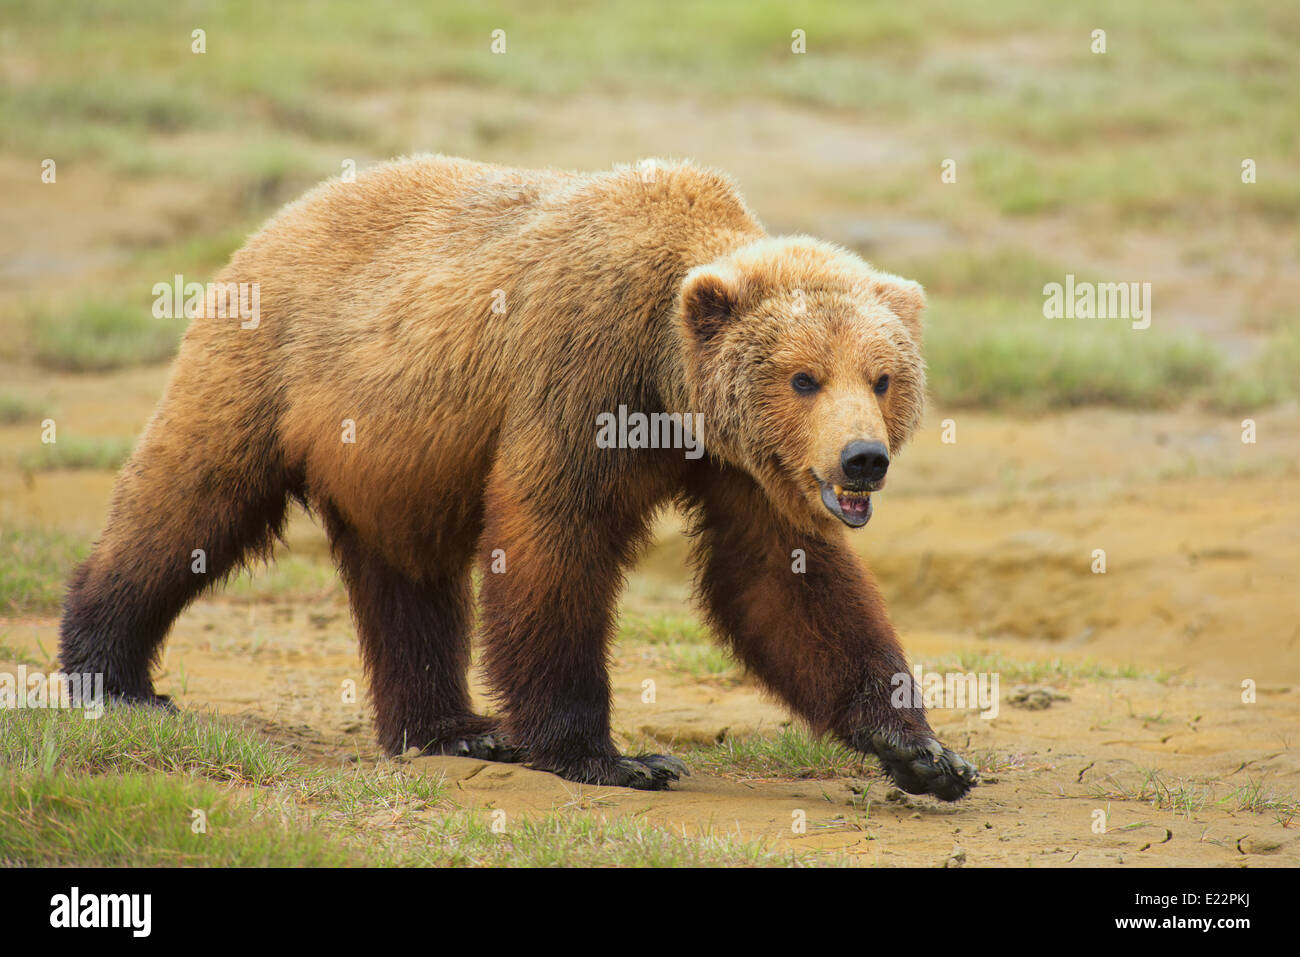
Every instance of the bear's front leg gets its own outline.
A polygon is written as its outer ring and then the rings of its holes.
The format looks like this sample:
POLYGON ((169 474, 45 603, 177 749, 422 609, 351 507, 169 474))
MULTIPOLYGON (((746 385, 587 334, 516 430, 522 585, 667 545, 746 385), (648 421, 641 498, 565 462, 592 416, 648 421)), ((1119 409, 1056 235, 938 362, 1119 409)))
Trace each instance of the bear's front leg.
POLYGON ((533 462, 524 472, 498 468, 487 490, 483 536, 481 601, 486 673, 491 690, 503 706, 506 737, 524 750, 527 765, 581 783, 658 791, 688 772, 679 758, 661 755, 622 756, 611 741, 608 652, 613 623, 613 610, 624 569, 645 532, 645 516, 653 511, 629 500, 595 503, 560 477, 548 483, 533 462))
POLYGON ((749 477, 719 470, 693 490, 695 550, 698 586, 705 612, 715 630, 728 641, 742 662, 818 732, 831 732, 856 750, 876 756, 895 783, 906 792, 956 801, 979 782, 976 767, 938 742, 921 707, 914 704, 913 679, 873 579, 839 533, 826 538, 799 532, 778 515, 749 477))

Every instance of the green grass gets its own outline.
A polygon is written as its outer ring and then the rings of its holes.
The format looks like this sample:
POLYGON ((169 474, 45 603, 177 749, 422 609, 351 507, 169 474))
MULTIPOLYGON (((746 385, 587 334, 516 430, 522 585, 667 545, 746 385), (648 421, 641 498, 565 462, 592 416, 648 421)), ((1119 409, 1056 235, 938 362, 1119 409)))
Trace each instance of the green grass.
POLYGON ((396 814, 413 809, 420 810, 436 808, 447 799, 448 790, 443 777, 409 773, 387 761, 372 766, 358 765, 344 773, 316 769, 300 771, 281 788, 298 801, 329 808, 332 813, 353 818, 383 810, 396 814))
POLYGON ((0 711, 0 861, 23 866, 736 866, 841 863, 837 858, 771 850, 766 845, 711 832, 689 836, 633 818, 610 819, 590 810, 563 808, 550 813, 508 816, 501 831, 487 812, 455 808, 441 776, 422 775, 388 761, 336 770, 305 765, 294 753, 230 718, 190 713, 171 715, 150 708, 113 708, 98 720, 87 720, 78 711, 0 711), (194 809, 207 815, 207 834, 193 834, 194 809))
POLYGON ((1264 780, 1252 780, 1246 785, 1238 786, 1216 802, 1218 805, 1259 814, 1271 814, 1278 823, 1288 828, 1296 818, 1300 816, 1300 801, 1295 794, 1284 794, 1266 786, 1264 780))
POLYGON ((1244 215, 1280 225, 1300 215, 1300 191, 1288 175, 1245 186, 1234 173, 1242 158, 1239 141, 1219 140, 1201 144, 1205 162, 1187 165, 1169 154, 1187 146, 1188 136, 1159 136, 1156 143, 1128 144, 1103 135, 1098 140, 1107 144, 1105 151, 1086 149, 1077 154, 1052 152, 1026 144, 1001 144, 984 148, 971 159, 974 187, 989 207, 1006 216, 1030 216, 1068 212, 1074 220, 1101 228, 1116 222, 1152 227, 1190 225, 1213 227, 1226 215, 1244 215))
MULTIPOLYGON (((229 218, 223 213, 219 220, 190 226, 183 236, 169 241, 149 245, 133 250, 129 267, 132 274, 139 276, 140 287, 151 291, 155 282, 171 282, 175 274, 182 274, 187 282, 207 279, 217 272, 243 244, 246 239, 260 224, 260 216, 252 217, 237 215, 229 218)), ((151 316, 152 297, 143 312, 151 316)), ((184 320, 157 320, 164 323, 184 320)))
MULTIPOLYGON (((1255 411, 1300 396, 1300 334, 1286 318, 1271 323, 1272 337, 1253 360, 1229 361, 1209 339, 1173 331, 1163 322, 1157 303, 1150 328, 1136 331, 1123 319, 1048 319, 1042 316, 1043 286, 1076 271, 1012 246, 985 251, 956 252, 906 261, 896 266, 925 286, 930 298, 925 327, 926 355, 932 396, 944 407, 1037 411, 1091 405, 1153 409, 1195 400, 1221 413, 1255 411)), ((1078 281, 1098 281, 1097 276, 1079 275, 1078 281)))
POLYGON ((211 785, 156 775, 114 774, 96 777, 8 775, 0 787, 0 864, 34 867, 69 866, 191 866, 236 867, 341 866, 349 863, 349 854, 340 842, 304 824, 254 816, 231 795, 211 785), (206 815, 206 833, 193 833, 196 808, 206 815))
POLYGON ((342 586, 336 568, 327 557, 307 554, 299 554, 284 548, 278 548, 272 561, 264 565, 259 564, 241 571, 213 593, 228 601, 257 602, 270 600, 305 599, 317 601, 327 596, 342 594, 342 586))
POLYGON ((34 357, 40 365, 51 370, 77 372, 98 372, 163 361, 174 354, 185 324, 184 318, 161 319, 153 317, 148 301, 130 306, 91 302, 74 306, 65 313, 45 310, 32 317, 29 326, 34 357))
POLYGON ((1150 671, 1132 665, 1110 666, 1087 659, 1075 661, 1061 658, 1037 659, 1010 657, 995 653, 965 652, 927 659, 923 664, 927 672, 998 673, 1000 682, 1040 684, 1058 684, 1072 681, 1095 680, 1144 679, 1164 683, 1172 682, 1176 676, 1171 672, 1163 670, 1150 671))
MULTIPOLYGON (((74 566, 88 557, 92 536, 65 532, 57 528, 13 523, 0 525, 0 614, 45 614, 57 611, 62 601, 64 586, 74 566)), ((326 555, 295 552, 281 547, 272 562, 243 569, 207 594, 226 600, 247 603, 292 600, 320 601, 343 593, 336 568, 326 555)), ((20 467, 29 472, 76 468, 117 469, 131 452, 128 440, 80 440, 60 439, 56 444, 41 447, 19 458, 20 467)))
POLYGON ((1208 397, 1207 402, 1210 408, 1227 413, 1246 413, 1255 412, 1286 400, 1300 398, 1300 331, 1291 326, 1279 330, 1262 346, 1258 354, 1233 375, 1223 377, 1208 397))
POLYGON ((729 736, 718 744, 694 748, 683 756, 690 767, 711 773, 747 779, 762 778, 795 779, 829 779, 841 777, 861 777, 868 773, 863 764, 864 758, 829 737, 817 737, 800 728, 781 728, 775 736, 756 734, 737 737, 729 736))
POLYGON ((619 626, 619 640, 637 644, 657 645, 698 644, 707 644, 713 641, 710 631, 695 618, 671 615, 655 615, 625 614, 619 626))
POLYGON ((493 833, 486 814, 465 812, 435 820, 427 831, 429 845, 410 848, 401 861, 406 866, 581 867, 680 867, 811 866, 844 863, 832 855, 774 851, 759 841, 743 841, 721 831, 687 835, 631 818, 606 818, 596 813, 567 812, 525 817, 508 824, 504 834, 493 833))
MULTIPOLYGON (((0 659, 22 665, 41 667, 48 663, 43 660, 33 657, 25 650, 11 645, 0 639, 0 659)), ((0 633, 1 639, 4 633, 0 633)))
MULTIPOLYGON (((0 786, 0 864, 24 866, 79 866, 336 867, 340 866, 519 867, 702 867, 806 865, 839 862, 833 855, 816 860, 808 853, 774 852, 762 844, 715 833, 688 836, 631 818, 609 820, 587 812, 566 812, 508 818, 504 832, 498 833, 487 813, 464 811, 426 815, 397 828, 377 829, 337 821, 342 812, 328 807, 265 806, 259 811, 247 795, 233 794, 208 784, 155 775, 115 774, 93 777, 11 775, 0 786), (195 809, 206 815, 206 833, 194 833, 195 809)), ((365 812, 374 813, 379 805, 368 804, 365 812)))
MULTIPOLYGON (((47 614, 57 611, 62 601, 64 586, 74 566, 89 555, 91 535, 67 533, 56 528, 17 524, 0 524, 0 614, 47 614)), ((295 600, 320 601, 343 593, 336 569, 327 556, 297 553, 281 548, 272 563, 245 569, 213 589, 210 595, 235 602, 257 602, 295 600)), ((78 441, 64 439, 19 458, 20 467, 30 472, 69 468, 118 468, 129 454, 130 444, 125 440, 78 441)))
POLYGON ((1267 788, 1262 780, 1251 780, 1248 784, 1234 787, 1218 781, 1192 781, 1185 779, 1167 780, 1165 774, 1156 768, 1142 768, 1140 782, 1131 785, 1109 774, 1104 781, 1090 783, 1090 790, 1097 797, 1110 800, 1119 799, 1147 804, 1156 809, 1176 813, 1188 819, 1210 805, 1229 810, 1270 815, 1285 828, 1300 815, 1300 801, 1294 795, 1267 788))
POLYGON ((62 600, 64 583, 73 566, 88 555, 90 542, 83 537, 72 535, 50 528, 6 525, 0 527, 0 614, 10 615, 50 613, 57 610, 62 600))
POLYGON ((1226 376, 1218 352, 1206 341, 1161 329, 1158 314, 1149 329, 1133 330, 1126 319, 1047 319, 1041 315, 1041 295, 1027 307, 1024 300, 949 300, 935 296, 925 337, 931 390, 941 406, 989 409, 1055 409, 1094 404, 1151 409, 1175 405, 1190 398, 1208 396, 1226 376))
MULTIPOLYGON (((1013 214, 1053 211, 1082 199, 1122 216, 1128 212, 1208 221, 1235 212, 1283 220, 1300 196, 1293 171, 1299 66, 1286 39, 1300 30, 1296 9, 1266 0, 1246 0, 1232 7, 1179 0, 1123 5, 1097 0, 1062 10, 1023 0, 993 4, 929 0, 901 7, 839 4, 792 7, 781 0, 666 1, 651 7, 594 3, 413 6, 386 3, 380 17, 341 0, 289 0, 269 8, 243 0, 195 15, 162 0, 139 0, 112 13, 87 2, 57 8, 26 0, 7 9, 15 61, 23 66, 0 91, 0 148, 23 153, 39 131, 47 155, 91 156, 131 172, 156 169, 152 154, 182 160, 185 136, 243 134, 223 145, 223 161, 195 171, 215 184, 230 175, 231 162, 274 137, 281 143, 371 143, 378 153, 408 150, 383 119, 356 107, 355 99, 372 92, 460 84, 549 99, 586 93, 778 100, 808 108, 852 110, 889 129, 936 123, 957 143, 973 142, 972 182, 993 208, 1013 214), (1235 166, 1245 146, 1273 171, 1250 192, 1214 171, 1235 166), (1112 49, 1102 57, 1088 52, 1089 31, 1104 22, 1112 49), (191 53, 189 35, 200 20, 209 37, 206 54, 191 53), (789 49, 792 29, 806 30, 809 52, 797 56, 789 49), (506 30, 507 53, 490 53, 491 33, 506 30), (237 42, 253 24, 257 42, 237 42), (97 80, 109 69, 116 79, 110 87, 97 80)), ((499 134, 488 125, 483 142, 499 134)))
POLYGON ((116 471, 128 460, 136 440, 119 437, 94 437, 66 436, 51 443, 43 444, 21 455, 18 460, 19 468, 27 473, 67 470, 93 470, 116 471))
POLYGON ((39 422, 42 417, 42 412, 34 403, 22 396, 9 393, 0 393, 0 425, 14 425, 32 422, 39 422))
MULTIPOLYGON (((1004 300, 1012 302, 1040 296, 1045 282, 1057 281, 1068 272, 1076 271, 1014 246, 1000 246, 991 250, 977 248, 947 251, 892 263, 890 268, 898 270, 924 286, 929 297, 936 300, 936 305, 953 302, 961 303, 973 300, 1004 300)), ((932 315, 940 311, 933 307, 928 311, 932 315)))
POLYGON ((1075 130, 1083 142, 1101 133, 1142 134, 1196 122, 1173 107, 1197 103, 1219 124, 1240 122, 1246 109, 1219 90, 1226 78, 1250 87, 1271 118, 1296 66, 1285 39, 1297 25, 1294 10, 1256 0, 1228 9, 1206 2, 1159 0, 1137 6, 1093 2, 1059 11, 1024 0, 995 4, 932 0, 901 7, 819 5, 795 10, 780 0, 724 0, 706 5, 670 0, 650 8, 595 3, 459 5, 433 9, 386 3, 379 17, 338 0, 289 0, 268 11, 247 0, 229 3, 198 18, 160 0, 141 0, 111 14, 89 3, 73 4, 81 30, 60 29, 60 16, 35 0, 11 4, 10 19, 25 41, 22 52, 38 62, 59 65, 43 83, 15 83, 14 102, 65 122, 110 123, 147 131, 178 132, 206 122, 229 123, 252 117, 319 136, 349 133, 308 93, 342 94, 388 85, 455 81, 494 85, 508 90, 566 94, 593 87, 613 93, 639 91, 651 78, 671 92, 774 96, 836 107, 862 102, 903 115, 912 99, 897 94, 917 82, 949 91, 944 105, 957 117, 971 104, 993 100, 1000 108, 972 120, 976 126, 996 115, 1008 134, 1037 135, 1055 144, 1060 133, 1075 130), (1033 37, 1049 67, 1007 81, 976 53, 1015 32, 1033 37), (1099 58, 1088 53, 1088 30, 1103 19, 1111 37, 1111 54, 1099 58), (1052 123, 1022 108, 1050 95, 1062 119, 1052 123), (86 82, 108 61, 121 68, 112 88, 86 82), (192 54, 188 35, 200 19, 208 33, 208 52, 192 54), (506 29, 508 53, 495 57, 489 50, 491 31, 506 29), (809 54, 790 54, 791 30, 807 31, 809 54), (252 21, 257 23, 259 43, 233 43, 252 21), (940 41, 949 41, 946 57, 934 61, 924 54, 940 41), (1152 60, 1165 66, 1169 75, 1153 83, 1152 60))
POLYGON ((646 616, 630 615, 620 625, 618 644, 626 655, 633 655, 646 664, 668 668, 698 679, 734 684, 742 680, 742 671, 729 653, 711 634, 708 629, 694 619, 674 616, 646 616))
MULTIPOLYGON (((796 9, 778 0, 669 1, 652 7, 595 3, 420 7, 386 4, 378 17, 342 0, 292 0, 269 7, 239 0, 199 16, 159 0, 139 0, 110 13, 88 2, 56 10, 34 0, 19 0, 6 13, 14 77, 0 91, 0 150, 26 155, 30 143, 135 177, 176 177, 208 198, 207 214, 175 225, 176 239, 133 254, 125 271, 142 288, 177 271, 199 278, 214 271, 263 215, 308 185, 339 172, 339 161, 450 147, 473 154, 525 143, 537 118, 565 97, 634 95, 794 104, 800 110, 842 111, 914 144, 867 177, 845 177, 820 197, 827 209, 903 211, 967 231, 989 220, 1061 216, 1090 234, 1136 228, 1209 237, 1211 259, 1229 248, 1221 223, 1284 229, 1299 217, 1300 67, 1286 39, 1300 30, 1298 9, 1262 0, 1225 7, 1203 0, 1120 5, 1098 0, 1050 10, 1026 0, 995 4, 929 0, 903 7, 828 5, 796 9), (525 106, 485 106, 463 130, 429 130, 375 108, 375 95, 403 117, 420 92, 452 83, 530 98, 525 106), (959 186, 939 186, 935 164, 948 148, 960 158, 959 186), (1100 22, 1108 30, 1110 53, 1090 54, 1088 32, 1100 22), (1260 181, 1245 187, 1237 174, 1244 153, 1260 162, 1260 181), (188 37, 201 19, 208 52, 192 54, 188 37), (507 30, 507 54, 489 52, 491 31, 507 30), (808 54, 789 52, 794 28, 807 32, 808 54), (234 42, 255 22, 257 42, 234 42)), ((917 272, 934 297, 928 342, 933 392, 944 405, 1033 410, 1101 403, 1142 409, 1198 399, 1221 411, 1248 411, 1296 397, 1294 348, 1242 368, 1226 368, 1217 348, 1159 327, 1125 337, 1082 322, 1067 326, 1016 314, 1033 308, 1045 277, 1064 273, 1013 247, 971 257, 945 254, 917 272)), ((48 309, 30 326, 31 354, 48 369, 98 372, 171 356, 184 322, 152 319, 146 308, 92 302, 63 313, 48 309)))
POLYGON ((15 772, 59 773, 72 775, 127 774, 151 771, 209 779, 213 781, 267 785, 284 781, 297 766, 292 756, 263 737, 227 719, 196 712, 170 714, 159 709, 138 707, 108 707, 97 720, 73 709, 64 713, 29 708, 0 712, 0 766, 15 772))

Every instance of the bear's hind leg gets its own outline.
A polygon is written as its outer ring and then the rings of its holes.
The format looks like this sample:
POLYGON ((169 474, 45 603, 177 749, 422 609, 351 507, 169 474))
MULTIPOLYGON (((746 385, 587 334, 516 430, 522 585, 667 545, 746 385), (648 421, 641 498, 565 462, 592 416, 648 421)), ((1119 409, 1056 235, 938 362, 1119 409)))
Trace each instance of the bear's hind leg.
POLYGON ((337 514, 326 511, 326 525, 349 595, 364 662, 369 677, 379 743, 391 754, 399 754, 414 746, 427 754, 459 755, 497 761, 518 761, 518 754, 500 731, 497 720, 473 713, 467 679, 470 656, 471 585, 469 567, 443 567, 419 581, 395 568, 373 548, 367 546, 337 514))
POLYGON ((116 481, 107 524, 88 558, 72 573, 60 625, 60 665, 66 674, 103 674, 105 693, 112 699, 170 706, 169 699, 155 694, 150 672, 173 621, 194 597, 240 564, 248 554, 267 551, 283 523, 287 505, 288 486, 268 441, 253 434, 236 438, 240 454, 219 452, 204 444, 203 434, 179 415, 170 415, 165 405, 116 481))

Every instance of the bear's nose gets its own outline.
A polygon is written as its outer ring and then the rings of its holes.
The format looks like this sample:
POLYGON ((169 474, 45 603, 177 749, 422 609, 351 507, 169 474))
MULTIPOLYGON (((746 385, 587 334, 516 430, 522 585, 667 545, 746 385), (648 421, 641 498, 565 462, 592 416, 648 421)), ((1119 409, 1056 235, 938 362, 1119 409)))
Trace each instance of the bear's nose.
POLYGON ((844 448, 841 455, 841 468, 846 478, 853 481, 875 482, 884 477, 889 466, 889 454, 884 444, 880 442, 853 441, 844 448))

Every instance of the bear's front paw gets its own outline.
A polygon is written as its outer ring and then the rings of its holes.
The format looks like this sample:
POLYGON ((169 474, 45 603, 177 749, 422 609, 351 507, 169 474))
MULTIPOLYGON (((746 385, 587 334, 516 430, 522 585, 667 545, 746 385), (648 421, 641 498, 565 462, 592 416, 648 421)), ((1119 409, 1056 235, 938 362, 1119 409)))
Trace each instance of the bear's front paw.
POLYGON ((663 790, 683 775, 689 776, 690 772, 681 760, 672 756, 653 754, 645 754, 632 757, 617 757, 585 760, 576 764, 557 768, 548 768, 564 778, 580 783, 604 786, 628 787, 641 790, 663 790))
POLYGON ((965 796, 979 781, 979 773, 974 766, 959 755, 943 746, 934 738, 904 739, 892 733, 878 732, 870 736, 870 746, 889 776, 900 789, 911 794, 929 794, 946 801, 955 801, 965 796))

